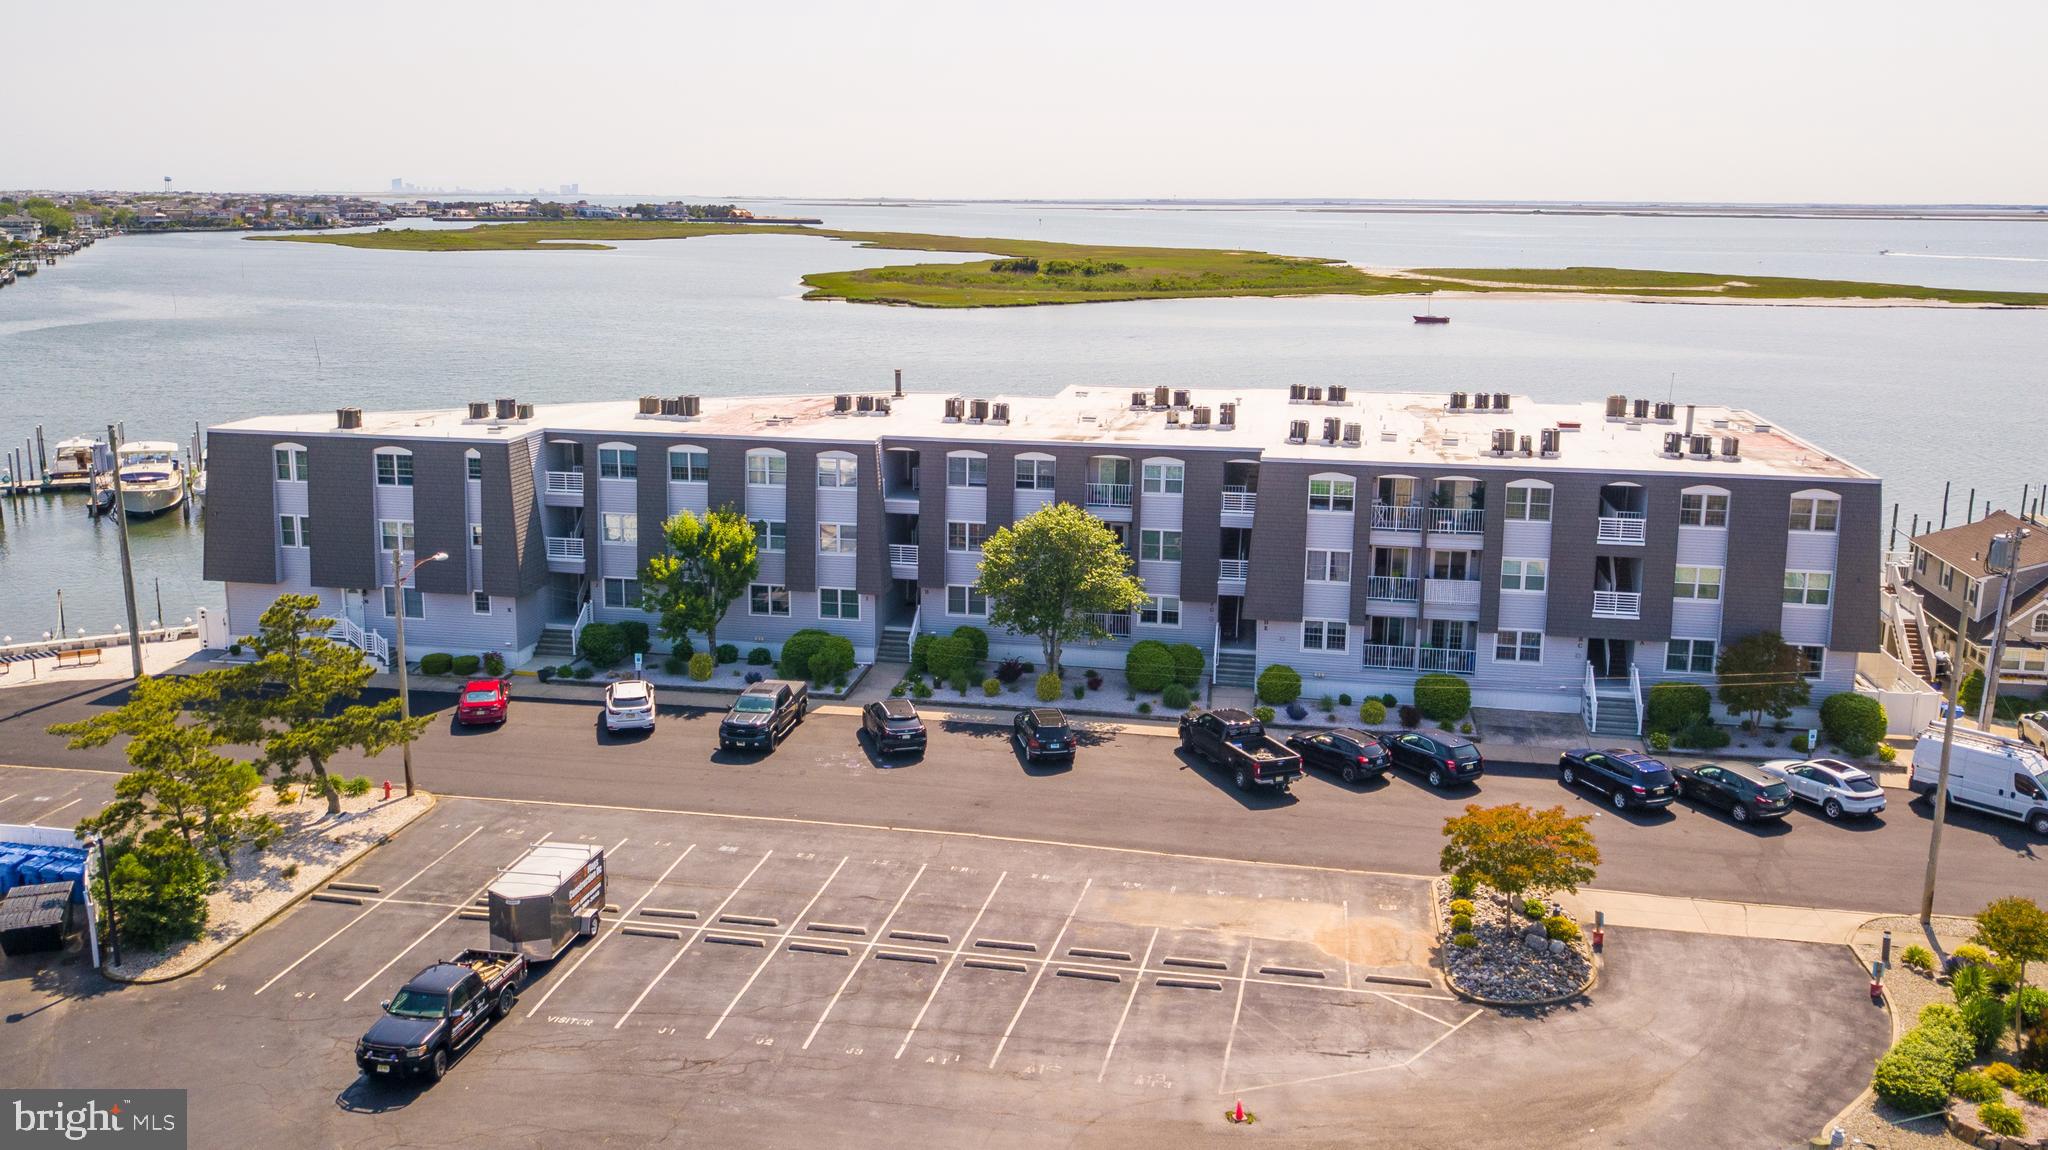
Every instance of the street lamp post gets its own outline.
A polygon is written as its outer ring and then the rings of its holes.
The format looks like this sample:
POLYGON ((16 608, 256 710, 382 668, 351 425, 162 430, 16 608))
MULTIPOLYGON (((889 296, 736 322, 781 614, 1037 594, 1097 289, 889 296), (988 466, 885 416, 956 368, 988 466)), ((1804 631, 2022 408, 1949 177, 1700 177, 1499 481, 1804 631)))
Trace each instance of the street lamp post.
MULTIPOLYGON (((405 650, 405 584, 410 575, 426 564, 447 559, 449 553, 442 551, 414 562, 409 569, 402 565, 403 551, 392 549, 392 567, 394 579, 394 606, 396 649, 395 658, 399 680, 399 697, 402 721, 409 721, 409 681, 405 650)), ((402 760, 406 797, 412 797, 415 790, 409 739, 401 743, 402 760)))

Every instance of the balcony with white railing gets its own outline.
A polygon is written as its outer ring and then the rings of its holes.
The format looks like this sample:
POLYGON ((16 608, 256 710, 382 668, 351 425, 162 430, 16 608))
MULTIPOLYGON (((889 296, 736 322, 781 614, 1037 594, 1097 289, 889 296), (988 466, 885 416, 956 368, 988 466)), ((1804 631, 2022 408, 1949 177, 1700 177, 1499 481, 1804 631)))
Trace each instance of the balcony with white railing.
POLYGON ((1428 508, 1428 531, 1433 534, 1460 535, 1479 535, 1484 533, 1484 510, 1479 508, 1428 508))
POLYGON ((559 471, 550 470, 544 473, 543 492, 547 497, 581 503, 583 499, 585 490, 583 473, 579 470, 559 471))
POLYGON ((1248 559, 1220 559, 1218 565, 1218 582, 1224 584, 1243 584, 1248 580, 1249 563, 1248 559))
POLYGON ((1474 673, 1476 661, 1476 651, 1468 649, 1437 648, 1424 646, 1419 652, 1419 670, 1426 672, 1441 672, 1470 675, 1474 673))
POLYGON ((551 537, 545 537, 546 559, 551 570, 578 572, 582 571, 585 561, 585 540, 580 537, 551 537))
POLYGON ((1225 487, 1221 494, 1221 512, 1226 515, 1251 515, 1256 511, 1257 492, 1241 487, 1225 487))
POLYGON ((1423 580, 1423 601, 1431 607, 1478 608, 1481 598, 1481 581, 1473 579, 1430 578, 1423 580))
POLYGON ((1597 539, 1598 543, 1643 545, 1646 537, 1646 519, 1642 513, 1621 512, 1601 515, 1598 520, 1597 539))
POLYGON ((1100 613, 1094 616, 1095 620, 1111 638, 1123 638, 1131 635, 1132 623, 1132 616, 1127 613, 1100 613))
POLYGON ((1424 509, 1420 505, 1404 504, 1387 504, 1375 502, 1373 506, 1373 528, 1377 530, 1417 533, 1421 530, 1424 509))
POLYGON ((1363 648, 1363 667, 1367 669, 1392 670, 1414 670, 1417 650, 1414 646, 1401 645, 1365 644, 1363 648))
POLYGON ((1086 484, 1086 505, 1092 507, 1128 508, 1132 506, 1132 485, 1127 483, 1091 483, 1086 484))
POLYGON ((1370 576, 1366 579, 1368 599, 1412 603, 1417 602, 1420 597, 1421 579, 1408 577, 1370 576))
POLYGON ((1641 592, 1595 591, 1593 595, 1592 615, 1597 618, 1622 619, 1632 620, 1640 619, 1641 592))
POLYGON ((893 576, 916 579, 919 561, 919 546, 915 544, 890 544, 888 548, 888 556, 893 576))

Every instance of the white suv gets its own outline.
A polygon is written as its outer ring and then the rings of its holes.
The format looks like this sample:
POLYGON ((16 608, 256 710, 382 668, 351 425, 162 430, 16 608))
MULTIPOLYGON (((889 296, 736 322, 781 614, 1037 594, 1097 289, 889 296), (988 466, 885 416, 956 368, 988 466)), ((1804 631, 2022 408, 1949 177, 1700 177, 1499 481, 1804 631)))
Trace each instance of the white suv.
POLYGON ((1794 798, 1818 805, 1829 820, 1837 820, 1846 815, 1869 816, 1883 811, 1887 803, 1882 788, 1868 773, 1850 764, 1830 759, 1811 760, 1781 760, 1764 764, 1761 769, 1764 773, 1787 783, 1794 798))
POLYGON ((604 720, 607 731, 614 732, 627 729, 653 730, 656 722, 654 695, 651 684, 638 679, 616 681, 607 686, 605 691, 604 720))

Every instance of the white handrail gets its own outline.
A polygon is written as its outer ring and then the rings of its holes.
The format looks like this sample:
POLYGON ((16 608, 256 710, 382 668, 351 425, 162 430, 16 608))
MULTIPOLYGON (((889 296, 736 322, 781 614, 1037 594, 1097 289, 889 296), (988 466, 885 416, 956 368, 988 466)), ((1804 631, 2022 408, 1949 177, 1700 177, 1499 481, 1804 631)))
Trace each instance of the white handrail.
POLYGON ((1597 694, 1596 679, 1593 664, 1589 659, 1585 664, 1584 693, 1582 712, 1588 731, 1592 731, 1597 721, 1597 694))
POLYGON ((1216 683, 1217 666, 1221 652, 1220 641, 1220 617, 1212 625, 1212 645, 1210 650, 1209 669, 1209 679, 1212 698, 1216 683))
POLYGON ((1411 602, 1419 600, 1420 579, 1413 577, 1367 576, 1368 598, 1372 599, 1411 602))
POLYGON ((908 545, 898 544, 888 545, 889 561, 892 566, 917 566, 919 562, 919 546, 915 544, 908 545))
POLYGON ((1601 515, 1597 527, 1597 541, 1602 543, 1643 544, 1646 537, 1646 522, 1641 516, 1621 515, 1601 515))
POLYGON ((585 597, 571 629, 572 654, 580 656, 580 634, 594 620, 594 602, 590 599, 585 597))
POLYGON ((1248 514, 1256 511, 1257 492, 1247 490, 1226 488, 1221 495, 1221 512, 1226 513, 1237 513, 1248 514))
POLYGON ((1593 617, 1633 619, 1640 617, 1641 592, 1600 591, 1596 590, 1593 594, 1592 613, 1593 617))
POLYGON ((1249 561, 1244 559, 1219 559, 1218 564, 1218 580, 1224 582, 1246 582, 1248 578, 1249 561))
POLYGON ((550 471, 545 472, 545 490, 546 494, 582 496, 584 490, 584 477, 581 471, 550 471))
POLYGON ((1630 683, 1635 715, 1635 736, 1641 737, 1643 730, 1645 704, 1640 679, 1639 668, 1632 663, 1630 669, 1630 683))

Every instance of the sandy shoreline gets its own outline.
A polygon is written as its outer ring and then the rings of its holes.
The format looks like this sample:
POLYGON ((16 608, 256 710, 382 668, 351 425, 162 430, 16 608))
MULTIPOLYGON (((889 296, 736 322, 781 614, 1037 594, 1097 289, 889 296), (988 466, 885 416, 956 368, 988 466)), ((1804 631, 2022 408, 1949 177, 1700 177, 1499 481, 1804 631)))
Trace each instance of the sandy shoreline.
POLYGON ((1687 305, 1730 306, 1861 308, 1909 308, 2034 311, 2043 309, 2034 305, 1961 302, 1904 298, 1839 298, 1817 297, 1760 298, 1716 296, 1708 294, 1656 295, 1614 291, 1598 288, 1570 288, 1553 285, 1525 284, 1504 281, 1482 288, 1479 281, 1454 281, 1439 277, 1427 277, 1408 269, 1350 265, 1370 275, 1394 279, 1433 279, 1437 282, 1466 282, 1475 285, 1472 291, 1445 290, 1432 292, 1388 293, 1374 298, 1499 299, 1556 301, 1561 300, 1687 305), (1506 291, 1490 287, 1530 289, 1506 291))

